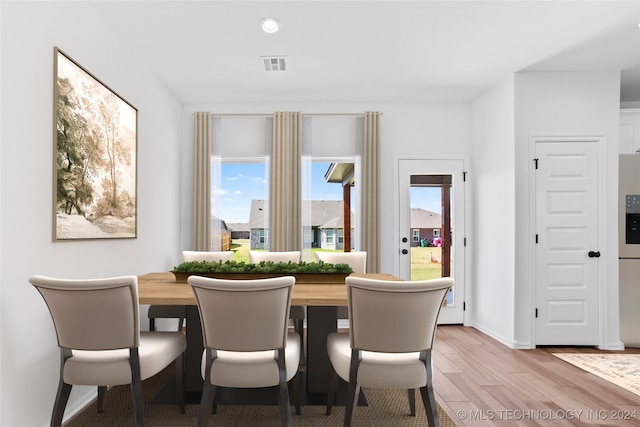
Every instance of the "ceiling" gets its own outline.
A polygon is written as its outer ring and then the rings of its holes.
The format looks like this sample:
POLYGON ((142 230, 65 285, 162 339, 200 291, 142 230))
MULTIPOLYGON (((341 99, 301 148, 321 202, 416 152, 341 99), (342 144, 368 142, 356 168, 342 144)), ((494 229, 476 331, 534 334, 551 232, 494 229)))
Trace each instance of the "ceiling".
POLYGON ((622 70, 622 102, 640 101, 640 1, 542 1, 509 0, 497 1, 419 1, 294 0, 284 1, 165 1, 147 0, 143 1, 95 1, 90 4, 138 58, 152 71, 183 104, 266 102, 347 102, 352 101, 469 102, 497 83, 518 71, 622 70), (257 24, 264 16, 276 16, 282 23, 282 30, 275 34, 262 33, 257 24), (263 56, 286 56, 286 71, 265 71, 263 56))

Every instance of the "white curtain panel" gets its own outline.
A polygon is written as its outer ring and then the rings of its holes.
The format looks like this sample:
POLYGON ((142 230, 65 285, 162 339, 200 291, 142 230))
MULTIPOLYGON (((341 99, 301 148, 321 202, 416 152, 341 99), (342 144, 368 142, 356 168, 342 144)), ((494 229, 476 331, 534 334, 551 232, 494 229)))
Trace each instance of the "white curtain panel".
POLYGON ((362 250, 367 252, 367 262, 366 271, 372 273, 380 273, 380 254, 379 250, 380 240, 379 179, 379 155, 380 133, 380 112, 364 112, 364 137, 362 149, 362 181, 361 185, 362 197, 362 250))
POLYGON ((302 215, 301 200, 302 195, 301 186, 302 134, 302 116, 300 112, 273 112, 273 136, 270 169, 270 214, 269 247, 270 251, 284 251, 301 250, 302 242, 302 228, 301 219, 302 215))
POLYGON ((194 198, 193 250, 202 251, 211 251, 211 204, 210 200, 211 188, 211 166, 210 161, 211 156, 212 134, 211 114, 207 112, 196 112, 194 115, 194 136, 195 141, 194 154, 194 198))

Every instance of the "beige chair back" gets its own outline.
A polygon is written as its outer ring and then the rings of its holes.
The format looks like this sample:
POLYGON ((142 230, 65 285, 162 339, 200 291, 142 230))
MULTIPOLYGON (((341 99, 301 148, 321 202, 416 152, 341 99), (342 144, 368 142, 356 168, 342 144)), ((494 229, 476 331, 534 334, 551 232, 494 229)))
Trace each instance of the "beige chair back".
POLYGON ((291 276, 251 280, 228 280, 190 276, 188 282, 194 290, 200 314, 205 348, 232 351, 253 351, 272 350, 285 348, 290 305, 295 279, 291 276))
POLYGON ((219 262, 223 262, 230 261, 234 255, 234 251, 220 251, 216 252, 198 251, 183 251, 183 262, 198 261, 219 262))
POLYGON ((366 260, 367 252, 363 251, 343 252, 329 252, 317 251, 315 254, 316 260, 332 264, 348 264, 352 269, 354 273, 366 273, 366 260))
POLYGON ((263 261, 269 261, 277 263, 282 262, 286 263, 289 262, 296 263, 300 262, 301 256, 301 251, 286 251, 280 252, 258 251, 249 251, 250 263, 257 264, 263 261))
POLYGON ((29 282, 39 291, 46 303, 53 319, 59 347, 80 350, 107 350, 137 347, 140 339, 137 276, 125 276, 101 279, 71 280, 52 278, 37 275, 29 277, 29 282))
POLYGON ((348 297, 351 348, 379 352, 397 353, 430 350, 432 347, 438 316, 446 294, 453 284, 453 279, 446 278, 418 281, 405 281, 379 280, 348 276, 346 282, 348 297))

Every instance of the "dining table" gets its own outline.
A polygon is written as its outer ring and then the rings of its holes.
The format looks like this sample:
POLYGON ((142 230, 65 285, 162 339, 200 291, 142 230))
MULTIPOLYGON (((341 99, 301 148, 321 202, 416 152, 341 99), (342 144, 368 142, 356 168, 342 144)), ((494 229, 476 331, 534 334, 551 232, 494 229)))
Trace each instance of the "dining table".
MULTIPOLYGON (((291 300, 291 306, 305 306, 307 311, 306 368, 306 391, 308 395, 321 394, 326 395, 330 363, 326 348, 326 340, 329 333, 337 331, 337 308, 347 306, 347 293, 345 284, 343 279, 339 282, 311 283, 295 283, 291 300)), ((203 385, 200 369, 203 349, 202 332, 196 299, 191 287, 187 282, 177 280, 172 272, 153 272, 138 276, 138 295, 140 304, 159 305, 186 305, 186 332, 187 340, 185 388, 187 395, 199 395, 203 385)), ((371 274, 351 273, 355 276, 387 280, 401 280, 390 274, 378 273, 371 274)))

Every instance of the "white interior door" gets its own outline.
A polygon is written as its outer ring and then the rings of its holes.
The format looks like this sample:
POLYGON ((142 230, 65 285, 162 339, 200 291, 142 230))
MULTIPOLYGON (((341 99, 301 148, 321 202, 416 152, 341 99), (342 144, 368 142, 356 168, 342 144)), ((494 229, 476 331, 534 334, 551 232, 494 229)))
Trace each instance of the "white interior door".
POLYGON ((536 221, 535 276, 536 302, 535 336, 537 345, 598 345, 598 287, 599 283, 598 214, 598 192, 599 182, 598 143, 594 141, 579 141, 565 142, 556 140, 548 142, 536 141, 535 146, 535 155, 537 166, 535 173, 536 221))
POLYGON ((455 280, 453 290, 447 295, 447 304, 441 311, 439 318, 441 324, 463 323, 465 276, 464 184, 462 160, 434 160, 400 159, 398 167, 399 200, 399 276, 405 280, 415 280, 447 276, 451 277, 455 280))

